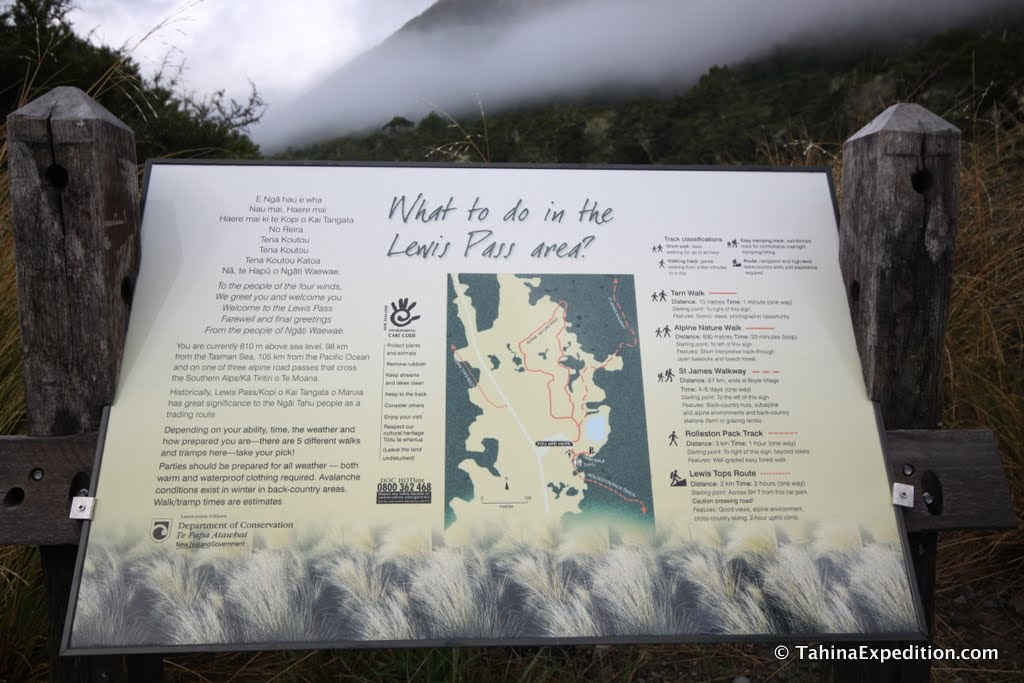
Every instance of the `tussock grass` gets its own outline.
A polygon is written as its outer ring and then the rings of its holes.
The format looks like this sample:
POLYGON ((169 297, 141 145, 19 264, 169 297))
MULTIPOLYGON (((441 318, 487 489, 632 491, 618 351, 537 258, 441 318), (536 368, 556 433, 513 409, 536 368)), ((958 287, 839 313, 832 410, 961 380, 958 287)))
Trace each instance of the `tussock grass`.
MULTIPOLYGON (((699 603, 705 605, 709 612, 709 622, 715 624, 720 633, 740 633, 752 631, 760 633, 775 633, 777 629, 767 612, 762 592, 757 586, 745 580, 741 568, 736 564, 728 563, 718 550, 708 547, 701 547, 698 551, 677 560, 677 579, 693 583, 699 603)), ((709 623, 704 623, 701 630, 707 630, 709 623)))
POLYGON ((661 570, 657 555, 649 550, 637 547, 619 546, 599 556, 589 577, 592 592, 596 600, 608 615, 607 620, 615 635, 640 635, 653 632, 658 633, 682 632, 684 625, 676 622, 673 597, 675 586, 661 570))
POLYGON ((25 427, 25 407, 17 294, 14 246, 7 163, 8 151, 6 117, 0 121, 0 434, 20 433, 25 427))
POLYGON ((86 624, 84 636, 91 642, 118 640, 134 645, 141 645, 147 642, 137 620, 146 617, 131 609, 138 599, 142 585, 138 580, 138 570, 130 571, 126 565, 126 559, 117 547, 100 549, 91 559, 89 570, 102 579, 87 586, 83 586, 79 593, 77 612, 86 624), (112 610, 110 605, 120 605, 126 609, 112 610))
MULTIPOLYGON (((983 632, 1004 648, 1006 640, 1019 643, 1019 616, 1016 620, 1018 634, 1003 636, 992 631, 958 625, 951 617, 965 591, 986 590, 1000 605, 1024 591, 1024 105, 1015 111, 976 111, 973 129, 961 149, 961 186, 954 274, 946 339, 945 405, 942 424, 949 428, 989 428, 995 432, 1018 518, 1018 528, 1007 532, 964 532, 940 536, 938 548, 936 638, 957 647, 974 647, 983 632)), ((950 680, 967 676, 981 680, 1016 680, 1022 663, 1017 660, 1015 673, 1002 666, 965 671, 950 664, 936 665, 936 678, 950 680)))
MULTIPOLYGON (((45 596, 41 584, 41 570, 36 549, 13 546, 0 546, 0 680, 33 680, 45 675, 46 665, 45 633, 46 627, 45 596)), ((14 246, 9 188, 6 112, 0 121, 0 434, 20 434, 25 428, 25 407, 17 294, 14 246)), ((23 85, 23 98, 28 92, 23 85)))
POLYGON ((870 544, 865 546, 857 553, 852 555, 849 572, 849 589, 859 595, 861 601, 869 608, 866 612, 875 620, 877 628, 897 628, 905 622, 905 614, 913 608, 904 574, 899 571, 903 563, 901 555, 891 552, 884 552, 884 546, 877 544, 870 544))
POLYGON ((595 636, 602 632, 603 624, 593 602, 591 594, 581 586, 581 575, 574 563, 562 562, 544 549, 524 543, 520 547, 504 556, 500 564, 500 570, 515 584, 522 587, 521 598, 527 607, 540 617, 542 629, 550 633, 566 636, 573 633, 595 636))
MULTIPOLYGON (((481 639, 495 641, 594 635, 656 637, 695 634, 772 636, 823 631, 855 633, 874 627, 892 631, 913 631, 914 615, 900 550, 896 545, 867 543, 855 553, 842 544, 830 553, 806 543, 779 542, 769 528, 752 534, 742 526, 721 528, 726 550, 687 540, 665 538, 659 546, 636 545, 629 534, 609 534, 605 551, 578 551, 522 543, 514 548, 491 542, 489 535, 455 546, 439 546, 409 558, 396 560, 388 543, 329 544, 311 534, 306 545, 254 543, 252 552, 211 560, 207 553, 170 557, 166 547, 143 542, 135 546, 93 538, 82 579, 83 604, 72 639, 76 647, 164 642, 200 646, 223 642, 300 644, 313 642, 481 639), (837 607, 838 621, 825 611, 829 604, 837 607), (169 611, 181 614, 153 620, 169 611)), ((571 533, 561 537, 568 546, 571 533)))
POLYGON ((14 546, 0 546, 0 680, 19 681, 44 680, 47 668, 46 645, 46 600, 42 585, 42 574, 37 549, 14 546))
POLYGON ((805 631, 822 630, 828 632, 854 632, 858 625, 854 611, 850 606, 848 594, 833 594, 838 590, 846 590, 842 585, 831 585, 829 571, 820 572, 810 549, 802 545, 781 546, 769 561, 765 573, 766 579, 763 586, 766 601, 770 604, 788 602, 791 606, 792 628, 805 631), (832 612, 837 606, 842 608, 837 614, 832 612))
POLYGON ((1015 124, 1007 129, 999 121, 992 121, 991 132, 967 141, 962 150, 961 188, 955 263, 946 341, 946 402, 943 423, 949 427, 987 427, 995 430, 1018 501, 1024 492, 1024 106, 1015 114, 1015 124))

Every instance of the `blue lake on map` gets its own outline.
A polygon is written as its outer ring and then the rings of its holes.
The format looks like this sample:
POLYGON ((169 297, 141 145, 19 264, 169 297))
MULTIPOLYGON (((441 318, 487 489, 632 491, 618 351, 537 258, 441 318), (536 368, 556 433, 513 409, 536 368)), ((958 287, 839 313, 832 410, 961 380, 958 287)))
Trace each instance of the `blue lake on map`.
POLYGON ((586 420, 585 427, 587 438, 593 441, 603 441, 608 431, 608 425, 606 417, 600 414, 596 414, 591 416, 586 420))

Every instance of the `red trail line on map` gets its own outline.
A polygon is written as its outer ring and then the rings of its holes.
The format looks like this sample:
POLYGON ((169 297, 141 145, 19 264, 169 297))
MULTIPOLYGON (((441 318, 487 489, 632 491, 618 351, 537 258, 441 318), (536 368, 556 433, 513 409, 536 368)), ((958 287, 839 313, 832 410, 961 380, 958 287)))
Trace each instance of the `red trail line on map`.
MULTIPOLYGON (((496 403, 488 397, 481 384, 481 380, 478 380, 475 386, 486 401, 496 408, 501 409, 507 408, 507 404, 500 404, 496 403)), ((451 349, 453 354, 460 364, 472 368, 472 365, 463 359, 456 349, 455 345, 451 345, 451 349)))
MULTIPOLYGON (((640 506, 642 514, 647 514, 647 506, 641 499, 629 497, 607 485, 592 478, 588 478, 584 472, 578 472, 578 476, 584 481, 589 484, 594 484, 603 488, 614 494, 627 502, 636 503, 640 506)), ((589 453, 583 452, 571 453, 570 458, 573 468, 578 471, 578 467, 575 460, 579 457, 592 457, 589 453)))

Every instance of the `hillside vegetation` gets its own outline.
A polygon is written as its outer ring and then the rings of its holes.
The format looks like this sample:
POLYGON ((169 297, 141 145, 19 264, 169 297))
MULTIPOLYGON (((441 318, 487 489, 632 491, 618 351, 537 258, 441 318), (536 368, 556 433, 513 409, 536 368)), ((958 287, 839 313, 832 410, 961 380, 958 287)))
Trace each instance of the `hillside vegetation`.
POLYGON ((1021 107, 1024 72, 1024 28, 958 30, 943 34, 905 51, 856 49, 852 46, 780 51, 764 59, 735 67, 713 66, 691 89, 665 98, 603 99, 596 94, 586 101, 568 101, 460 119, 461 130, 442 112, 432 113, 417 123, 397 117, 370 134, 346 136, 286 151, 278 156, 285 159, 412 161, 428 159, 529 163, 768 164, 801 157, 814 164, 837 151, 843 140, 894 101, 916 101, 971 134, 981 118, 1007 131, 1021 107))
POLYGON ((167 63, 161 73, 153 78, 144 77, 138 66, 124 50, 97 45, 73 32, 68 16, 73 4, 71 0, 0 0, 0 112, 5 116, 22 104, 59 85, 73 85, 85 90, 135 132, 139 160, 170 155, 230 158, 251 158, 259 155, 259 149, 246 133, 247 127, 259 120, 265 106, 254 87, 248 100, 240 103, 225 97, 223 91, 201 96, 182 91, 178 80, 180 64, 167 63))

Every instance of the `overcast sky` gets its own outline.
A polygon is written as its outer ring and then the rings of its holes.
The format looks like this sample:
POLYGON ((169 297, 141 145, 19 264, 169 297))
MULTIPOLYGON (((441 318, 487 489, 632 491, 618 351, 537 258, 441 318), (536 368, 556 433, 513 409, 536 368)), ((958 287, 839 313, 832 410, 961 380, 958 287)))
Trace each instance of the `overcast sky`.
POLYGON ((350 58, 376 44, 431 4, 433 0, 78 0, 71 17, 76 32, 82 35, 93 32, 95 41, 114 47, 136 44, 149 31, 167 19, 168 24, 140 45, 134 55, 148 75, 169 55, 176 63, 185 58, 187 85, 202 93, 224 88, 240 99, 248 94, 248 80, 253 81, 268 102, 286 100, 307 89, 350 58))

